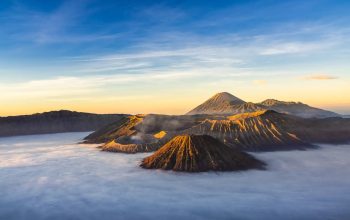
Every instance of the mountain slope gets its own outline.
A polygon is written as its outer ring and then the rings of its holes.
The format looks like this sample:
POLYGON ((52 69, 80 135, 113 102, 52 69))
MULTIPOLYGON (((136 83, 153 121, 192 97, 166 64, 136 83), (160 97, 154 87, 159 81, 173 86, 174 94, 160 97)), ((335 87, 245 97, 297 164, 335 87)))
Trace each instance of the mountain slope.
POLYGON ((288 123, 283 125, 284 129, 289 131, 297 135, 301 139, 308 142, 313 143, 343 144, 350 143, 350 118, 332 117, 334 118, 315 118, 307 119, 289 116, 286 114, 288 123))
POLYGON ((289 122, 284 115, 270 110, 261 111, 250 113, 245 113, 232 116, 225 119, 216 120, 208 119, 197 125, 183 131, 186 134, 205 134, 217 138, 226 144, 244 150, 262 151, 271 150, 302 149, 309 145, 303 141, 294 134, 285 129, 284 125, 289 122))
POLYGON ((137 115, 125 117, 125 118, 116 122, 106 126, 91 134, 85 138, 85 143, 106 143, 100 148, 104 151, 130 153, 154 151, 167 141, 177 132, 183 130, 201 122, 203 118, 196 116, 179 116, 157 115, 151 114, 149 115, 137 115))
POLYGON ((126 117, 121 120, 104 127, 86 137, 85 140, 86 143, 104 143, 108 142, 122 138, 125 140, 126 137, 141 139, 146 138, 144 137, 150 138, 149 134, 155 138, 161 139, 167 136, 168 132, 174 132, 178 131, 183 130, 201 122, 205 118, 197 116, 178 116, 160 115, 150 114, 148 115, 138 115, 130 116, 126 117), (161 138, 159 138, 159 132, 162 132, 161 138))
POLYGON ((260 111, 238 114, 230 116, 216 115, 191 115, 183 116, 145 115, 128 116, 93 133, 86 138, 86 143, 107 143, 103 149, 108 151, 132 153, 156 150, 159 146, 177 135, 187 134, 202 135, 209 135, 218 139, 227 145, 243 150, 254 151, 288 150, 293 149, 304 149, 310 147, 314 147, 308 143, 347 143, 350 139, 350 119, 337 117, 335 118, 303 118, 291 115, 276 112, 272 110, 262 110, 260 111))
POLYGON ((105 143, 120 137, 125 136, 129 136, 133 135, 137 133, 136 126, 137 125, 143 121, 144 116, 142 115, 135 115, 131 116, 125 117, 120 120, 110 124, 96 131, 89 135, 85 138, 85 143, 105 143))
POLYGON ((221 92, 223 93, 218 93, 213 96, 202 104, 187 113, 187 115, 204 114, 225 114, 232 113, 233 108, 232 107, 232 106, 245 104, 246 102, 226 92, 221 92))
POLYGON ((239 151, 227 146, 209 135, 182 135, 175 137, 171 140, 152 155, 143 160, 140 166, 149 169, 159 169, 192 172, 197 172, 213 170, 216 171, 223 171, 244 170, 258 168, 263 168, 264 164, 263 162, 259 161, 246 153, 239 151))
POLYGON ((94 114, 77 112, 62 110, 60 111, 55 111, 37 114, 20 116, 0 117, 0 136, 30 135, 37 134, 57 133, 64 132, 74 132, 91 131, 99 129, 102 127, 126 117, 126 115, 120 114, 94 114))
POLYGON ((295 115, 300 117, 307 118, 311 118, 315 117, 319 118, 332 117, 339 117, 340 115, 336 113, 312 107, 302 103, 298 102, 285 102, 272 99, 269 99, 259 103, 244 102, 244 101, 226 92, 222 92, 215 95, 206 101, 202 104, 187 113, 187 115, 205 114, 214 115, 230 115, 243 113, 248 112, 253 112, 263 110, 274 110, 278 112, 295 115))
POLYGON ((281 113, 285 113, 294 115, 305 118, 310 118, 315 117, 319 118, 332 117, 339 117, 340 115, 336 113, 312 107, 300 102, 288 102, 280 101, 273 99, 268 99, 258 104, 266 107, 266 108, 277 111, 281 113))

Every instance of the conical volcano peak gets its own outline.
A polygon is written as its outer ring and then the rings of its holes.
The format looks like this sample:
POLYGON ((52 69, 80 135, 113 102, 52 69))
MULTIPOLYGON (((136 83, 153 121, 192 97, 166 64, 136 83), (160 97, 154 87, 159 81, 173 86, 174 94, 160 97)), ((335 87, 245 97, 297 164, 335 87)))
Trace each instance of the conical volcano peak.
POLYGON ((149 169, 159 169, 190 172, 197 172, 213 170, 220 171, 228 171, 253 169, 258 168, 264 168, 264 163, 256 159, 248 154, 227 146, 218 140, 208 135, 180 135, 175 137, 152 155, 146 158, 142 162, 141 167, 149 169))
POLYGON ((211 97, 208 101, 223 102, 230 102, 232 104, 243 104, 246 102, 227 92, 220 92, 211 97))
POLYGON ((197 114, 230 114, 234 111, 231 109, 236 109, 236 107, 240 105, 244 105, 246 102, 238 98, 227 92, 222 92, 216 94, 202 104, 197 107, 186 114, 192 115, 197 114))

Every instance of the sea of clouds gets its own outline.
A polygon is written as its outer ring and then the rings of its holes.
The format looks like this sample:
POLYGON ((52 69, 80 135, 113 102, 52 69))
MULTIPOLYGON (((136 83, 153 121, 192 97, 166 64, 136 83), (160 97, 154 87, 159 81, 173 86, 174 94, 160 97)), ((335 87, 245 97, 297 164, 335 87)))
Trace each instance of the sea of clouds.
POLYGON ((350 219, 350 145, 323 145, 318 150, 254 153, 256 157, 268 163, 268 171, 255 170, 243 172, 214 172, 194 174, 149 170, 145 170, 137 167, 142 158, 149 154, 136 154, 132 155, 104 152, 99 151, 95 145, 76 145, 88 133, 67 133, 61 134, 0 138, 0 219, 126 219, 130 220, 137 219, 305 219, 350 219))

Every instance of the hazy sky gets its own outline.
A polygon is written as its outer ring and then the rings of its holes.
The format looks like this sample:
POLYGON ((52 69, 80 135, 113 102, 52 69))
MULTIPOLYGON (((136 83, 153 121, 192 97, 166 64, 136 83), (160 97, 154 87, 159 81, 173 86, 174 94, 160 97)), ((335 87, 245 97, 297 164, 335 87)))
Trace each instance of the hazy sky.
POLYGON ((103 113, 157 113, 180 114, 188 111, 217 92, 227 91, 247 101, 259 102, 269 97, 287 101, 301 101, 311 105, 343 113, 350 113, 350 1, 311 1, 203 1, 92 1, 61 1, 1 0, 0 5, 0 115, 12 115, 63 109, 103 113))

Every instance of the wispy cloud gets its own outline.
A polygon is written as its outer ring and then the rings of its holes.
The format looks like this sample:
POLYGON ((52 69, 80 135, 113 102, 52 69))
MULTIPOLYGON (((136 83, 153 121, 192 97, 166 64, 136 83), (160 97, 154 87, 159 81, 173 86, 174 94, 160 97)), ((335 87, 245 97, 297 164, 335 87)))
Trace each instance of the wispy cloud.
POLYGON ((333 75, 327 74, 313 74, 309 75, 301 77, 301 79, 306 80, 331 80, 338 79, 338 77, 333 75))
POLYGON ((163 69, 181 69, 202 67, 213 68, 220 66, 235 68, 247 67, 251 64, 255 65, 257 59, 271 61, 270 59, 287 57, 291 60, 290 56, 310 55, 336 47, 345 43, 347 30, 333 32, 330 34, 325 33, 323 29, 309 27, 309 28, 303 27, 303 30, 298 30, 293 33, 291 31, 249 36, 233 34, 225 34, 205 37, 194 34, 183 34, 170 31, 166 31, 160 35, 158 33, 147 36, 147 40, 137 41, 132 47, 122 51, 117 50, 108 54, 96 55, 87 55, 73 58, 79 67, 78 72, 102 72, 106 73, 119 71, 144 72, 163 69), (311 35, 319 35, 315 38, 310 37, 310 29, 316 31, 311 35), (307 39, 303 41, 303 36, 307 39))
POLYGON ((255 85, 262 86, 267 84, 267 81, 265 80, 253 80, 253 84, 255 85))
POLYGON ((128 85, 131 83, 137 84, 148 83, 164 81, 170 81, 174 82, 177 80, 187 78, 202 76, 205 72, 188 71, 184 72, 169 71, 165 73, 150 73, 139 75, 122 74, 114 75, 99 75, 83 77, 60 77, 43 80, 38 80, 8 84, 0 84, 0 93, 7 94, 6 96, 2 96, 0 100, 4 100, 19 99, 23 98, 24 93, 26 99, 36 98, 65 97, 70 97, 77 96, 82 97, 99 93, 109 86, 128 85))
POLYGON ((131 53, 117 53, 108 55, 100 56, 87 57, 73 58, 73 61, 78 65, 78 72, 124 72, 142 73, 152 71, 184 70, 185 72, 189 69, 217 68, 218 66, 223 67, 237 67, 244 62, 229 48, 218 46, 203 46, 201 47, 193 47, 169 50, 158 50, 138 51, 131 53))
POLYGON ((306 43, 297 42, 293 43, 285 43, 271 46, 271 47, 264 48, 260 53, 262 55, 277 55, 286 54, 303 53, 316 50, 323 48, 325 48, 326 45, 318 43, 306 43))
POLYGON ((32 42, 38 44, 67 43, 79 43, 95 41, 109 40, 119 38, 121 34, 115 33, 99 33, 97 30, 93 32, 87 31, 85 34, 80 25, 89 14, 89 11, 86 6, 87 6, 85 1, 66 1, 54 10, 45 12, 41 11, 36 11, 24 6, 21 4, 16 4, 8 14, 6 14, 2 20, 3 24, 1 30, 7 32, 11 39, 15 39, 19 42, 32 42))

